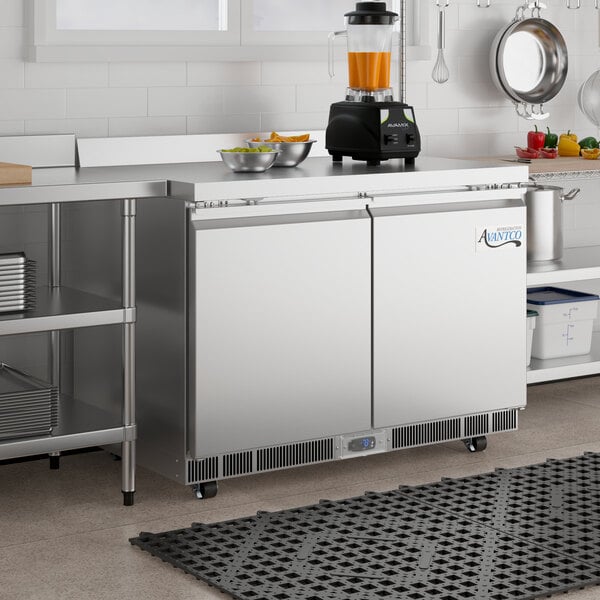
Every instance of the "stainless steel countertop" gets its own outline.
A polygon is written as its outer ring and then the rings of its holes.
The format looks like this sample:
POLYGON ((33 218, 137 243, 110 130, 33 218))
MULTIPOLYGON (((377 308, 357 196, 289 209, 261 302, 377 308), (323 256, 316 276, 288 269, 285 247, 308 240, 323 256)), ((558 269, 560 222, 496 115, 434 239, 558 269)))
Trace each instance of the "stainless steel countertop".
POLYGON ((264 173, 233 173, 221 162, 131 166, 75 168, 66 167, 34 169, 32 185, 0 186, 0 205, 29 204, 170 196, 191 201, 226 200, 272 196, 288 196, 369 192, 399 192, 411 189, 448 188, 469 185, 498 184, 528 181, 528 166, 518 165, 501 166, 493 163, 426 157, 417 157, 415 166, 405 166, 404 160, 389 160, 376 167, 369 167, 365 163, 347 160, 342 164, 332 164, 330 157, 308 158, 297 168, 273 168, 264 173))

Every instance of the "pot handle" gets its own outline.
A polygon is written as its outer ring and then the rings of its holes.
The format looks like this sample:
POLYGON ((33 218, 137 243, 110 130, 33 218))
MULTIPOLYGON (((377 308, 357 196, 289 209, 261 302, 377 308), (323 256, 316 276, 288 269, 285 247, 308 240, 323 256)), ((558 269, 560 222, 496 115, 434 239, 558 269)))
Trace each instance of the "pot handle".
POLYGON ((561 196, 561 201, 563 201, 568 200, 566 201, 572 200, 579 194, 580 190, 580 188, 573 188, 573 189, 568 192, 568 193, 561 196))

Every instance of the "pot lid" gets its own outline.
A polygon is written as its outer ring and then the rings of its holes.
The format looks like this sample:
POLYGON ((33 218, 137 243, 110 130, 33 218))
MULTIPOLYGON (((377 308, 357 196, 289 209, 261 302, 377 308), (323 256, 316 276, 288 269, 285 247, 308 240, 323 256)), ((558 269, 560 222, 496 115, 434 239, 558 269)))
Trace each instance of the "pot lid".
POLYGON ((373 1, 369 2, 357 2, 355 10, 347 13, 344 16, 348 18, 348 24, 356 25, 361 24, 387 25, 395 22, 398 17, 397 13, 387 10, 385 2, 378 2, 373 1))

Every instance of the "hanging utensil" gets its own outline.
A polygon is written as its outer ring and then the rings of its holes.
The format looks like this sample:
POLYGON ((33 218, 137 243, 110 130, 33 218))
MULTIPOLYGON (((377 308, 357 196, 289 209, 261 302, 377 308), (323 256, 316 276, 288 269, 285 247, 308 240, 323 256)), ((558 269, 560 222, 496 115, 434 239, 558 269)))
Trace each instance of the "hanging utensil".
POLYGON ((432 79, 437 83, 442 84, 448 81, 450 73, 444 58, 445 38, 445 9, 449 4, 449 0, 447 0, 445 7, 438 0, 437 5, 439 6, 438 27, 438 52, 436 61, 432 73, 432 79))
POLYGON ((538 0, 518 7, 514 20, 504 29, 499 32, 492 45, 490 57, 491 74, 496 86, 514 102, 518 115, 529 120, 542 120, 550 115, 543 110, 543 104, 552 99, 562 88, 566 79, 568 68, 568 55, 566 43, 560 31, 551 23, 540 16, 541 9, 547 7, 538 0), (531 17, 526 19, 526 10, 531 10, 531 17))

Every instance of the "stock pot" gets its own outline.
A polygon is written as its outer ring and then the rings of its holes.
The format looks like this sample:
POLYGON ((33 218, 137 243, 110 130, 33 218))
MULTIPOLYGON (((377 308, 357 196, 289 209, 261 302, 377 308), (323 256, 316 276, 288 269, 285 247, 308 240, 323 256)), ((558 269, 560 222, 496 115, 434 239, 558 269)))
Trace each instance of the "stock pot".
POLYGON ((527 261, 548 261, 561 259, 563 251, 563 202, 571 200, 579 193, 580 189, 576 187, 565 194, 563 188, 556 186, 550 186, 530 184, 526 193, 525 198, 527 210, 527 261))

